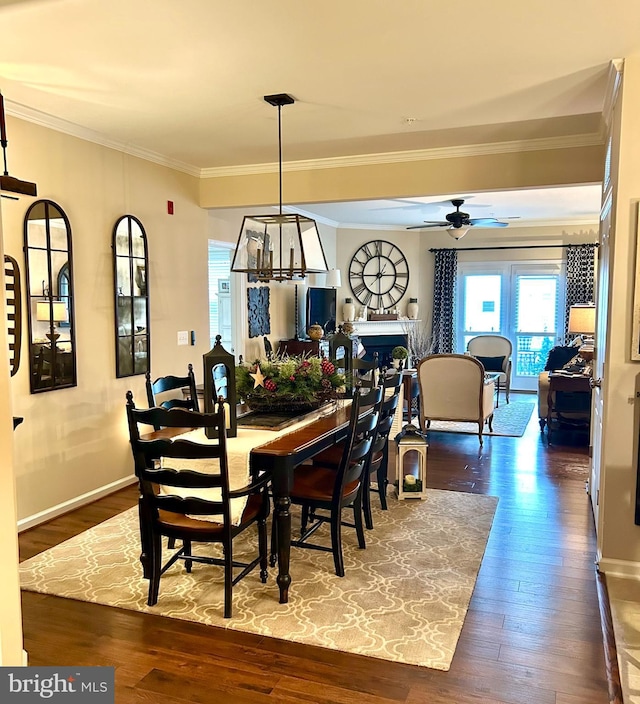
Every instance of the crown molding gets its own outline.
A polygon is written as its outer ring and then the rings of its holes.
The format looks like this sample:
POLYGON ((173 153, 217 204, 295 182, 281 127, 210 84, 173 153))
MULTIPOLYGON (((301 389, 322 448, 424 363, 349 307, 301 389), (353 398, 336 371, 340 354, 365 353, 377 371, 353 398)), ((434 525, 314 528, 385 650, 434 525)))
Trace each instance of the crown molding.
MULTIPOLYGON (((453 146, 439 148, 366 154, 285 162, 282 166, 283 171, 289 172, 422 161, 530 151, 596 146, 604 144, 603 136, 600 132, 558 137, 453 146)), ((111 139, 101 133, 9 100, 5 100, 5 110, 8 115, 109 148, 200 178, 212 178, 277 173, 280 168, 278 162, 204 168, 200 168, 130 144, 111 139)))
POLYGON ((109 148, 182 172, 195 177, 200 177, 202 170, 197 167, 133 145, 110 139, 100 133, 65 120, 61 119, 9 100, 5 100, 5 110, 7 114, 41 126, 109 148))
MULTIPOLYGON (((288 172, 408 162, 489 155, 494 154, 594 146, 601 146, 604 140, 599 132, 559 137, 465 145, 420 150, 391 152, 285 162, 282 167, 284 171, 288 172)), ((219 177, 253 175, 278 172, 279 166, 277 162, 271 163, 205 168, 200 171, 201 178, 215 178, 219 177)))

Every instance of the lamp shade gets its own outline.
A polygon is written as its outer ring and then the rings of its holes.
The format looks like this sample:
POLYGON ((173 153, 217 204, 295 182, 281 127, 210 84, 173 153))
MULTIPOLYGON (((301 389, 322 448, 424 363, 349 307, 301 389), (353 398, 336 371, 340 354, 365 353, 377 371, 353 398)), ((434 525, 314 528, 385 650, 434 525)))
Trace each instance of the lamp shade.
POLYGON ((243 222, 232 265, 232 271, 241 272, 253 275, 257 280, 267 281, 271 280, 284 281, 303 277, 307 274, 324 272, 328 269, 320 237, 315 221, 302 215, 291 213, 245 216, 243 222))
POLYGON ((45 321, 62 322, 67 320, 67 309, 65 303, 62 301, 55 301, 51 302, 45 301, 37 303, 36 317, 38 321, 45 321))
POLYGON ((452 226, 447 228, 447 232, 449 236, 456 240, 460 239, 466 235, 470 228, 456 228, 452 226))
POLYGON ((325 282, 325 286, 331 288, 337 288, 341 287, 341 273, 339 269, 331 269, 327 271, 325 282))
POLYGON ((595 305, 587 304, 578 304, 570 307, 568 327, 569 334, 578 334, 593 335, 595 331, 595 305))

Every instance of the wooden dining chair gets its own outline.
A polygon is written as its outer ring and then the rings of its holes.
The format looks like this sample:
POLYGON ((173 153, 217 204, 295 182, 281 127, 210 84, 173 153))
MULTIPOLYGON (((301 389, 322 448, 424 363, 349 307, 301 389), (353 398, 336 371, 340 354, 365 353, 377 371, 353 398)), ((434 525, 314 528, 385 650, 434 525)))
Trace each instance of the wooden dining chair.
MULTIPOLYGON (((195 376, 193 370, 193 366, 190 362, 188 366, 188 372, 186 376, 180 377, 171 375, 157 378, 153 383, 151 380, 150 370, 145 373, 147 399, 149 407, 161 406, 166 409, 175 408, 182 408, 194 411, 199 413, 199 406, 196 388, 195 376), (180 396, 161 398, 162 395, 170 392, 180 392, 180 396), (182 392, 182 388, 188 388, 189 392, 189 398, 185 398, 182 392)), ((157 427, 154 429, 158 430, 161 428, 157 427)))
POLYGON ((363 508, 366 528, 373 529, 373 522, 370 493, 374 491, 378 493, 382 510, 388 510, 386 495, 388 483, 389 438, 394 421, 396 412, 402 413, 402 409, 398 409, 400 389, 403 383, 401 370, 394 370, 383 375, 382 382, 383 396, 380 408, 379 416, 368 464, 365 469, 366 477, 363 486, 363 508), (376 487, 372 489, 371 484, 372 477, 375 477, 376 487))
POLYGON ((267 581, 267 542, 266 521, 269 511, 267 489, 268 475, 254 477, 245 487, 230 491, 226 444, 226 435, 223 403, 218 404, 216 412, 206 414, 179 408, 164 408, 136 409, 132 393, 128 390, 126 407, 131 445, 139 484, 139 511, 144 577, 149 579, 148 606, 157 604, 161 575, 178 560, 184 560, 186 572, 191 572, 194 562, 224 566, 224 618, 232 616, 232 587, 259 565, 261 582, 267 581), (233 539, 254 524, 258 526, 258 556, 248 564, 233 559, 233 539), (217 439, 198 442, 180 437, 181 430, 215 428, 217 439), (223 558, 195 554, 192 549, 194 543, 222 544, 223 558), (163 565, 162 538, 181 541, 182 547, 176 549, 163 565), (239 518, 233 522, 231 500, 245 497, 247 501, 239 518), (141 435, 139 426, 161 427, 162 431, 141 435))
MULTIPOLYGON (((362 516, 362 484, 364 471, 372 445, 374 433, 378 420, 378 410, 382 397, 382 386, 363 393, 358 389, 352 401, 349 430, 338 469, 316 465, 303 465, 296 469, 290 497, 292 503, 302 507, 301 532, 300 539, 291 541, 292 546, 332 552, 336 576, 343 577, 344 571, 341 532, 343 526, 356 528, 358 544, 361 549, 366 548, 362 516), (329 523, 331 531, 331 547, 308 542, 309 538, 325 523, 329 523), (353 511, 353 524, 342 520, 342 516, 345 507, 353 511)), ((272 540, 272 551, 277 547, 272 540)))
POLYGON ((378 384, 379 364, 378 352, 374 352, 372 360, 368 361, 363 359, 354 358, 352 363, 354 379, 353 380, 354 388, 358 383, 363 387, 373 388, 378 384))
MULTIPOLYGON (((375 429, 371 453, 365 471, 365 477, 363 481, 363 510, 366 529, 373 529, 373 522, 370 493, 373 489, 379 496, 382 510, 387 510, 386 492, 388 484, 387 470, 388 464, 388 442, 399 401, 399 393, 402 382, 401 372, 397 370, 383 370, 381 374, 381 386, 384 391, 377 411, 379 415, 378 423, 375 429), (376 487, 372 489, 370 484, 374 476, 376 480, 376 487)), ((340 463, 344 449, 344 442, 337 444, 314 456, 313 465, 337 469, 340 463)))

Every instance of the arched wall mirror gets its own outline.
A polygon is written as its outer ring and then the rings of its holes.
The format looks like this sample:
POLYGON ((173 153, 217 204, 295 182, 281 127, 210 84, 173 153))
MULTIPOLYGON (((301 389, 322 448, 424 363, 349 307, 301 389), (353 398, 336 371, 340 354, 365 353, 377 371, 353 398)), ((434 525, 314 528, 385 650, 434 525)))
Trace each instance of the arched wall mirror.
POLYGON ((146 373, 150 368, 149 303, 147 281, 148 261, 147 238, 141 222, 133 215, 125 215, 118 220, 114 227, 112 244, 114 265, 116 360, 116 374, 118 378, 146 373))
POLYGON ((39 200, 32 204, 26 213, 24 227, 24 245, 26 268, 29 339, 30 386, 32 394, 77 385, 74 312, 72 247, 71 230, 68 218, 60 206, 50 200, 39 200))

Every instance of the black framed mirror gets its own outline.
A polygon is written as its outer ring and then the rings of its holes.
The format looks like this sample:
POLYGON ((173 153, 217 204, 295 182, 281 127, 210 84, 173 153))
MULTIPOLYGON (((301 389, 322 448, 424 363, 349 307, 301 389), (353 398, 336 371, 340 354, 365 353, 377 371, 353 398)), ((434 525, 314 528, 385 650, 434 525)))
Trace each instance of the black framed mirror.
POLYGON ((115 334, 116 342, 116 378, 145 374, 150 368, 150 346, 149 301, 147 281, 148 259, 147 238, 143 225, 135 216, 125 215, 118 219, 114 227, 112 240, 114 275, 115 334))
POLYGON ((25 216, 24 227, 24 245, 26 272, 29 343, 30 385, 31 393, 38 393, 77 385, 73 284, 72 238, 69 220, 60 206, 49 200, 38 200, 30 206, 25 216))

